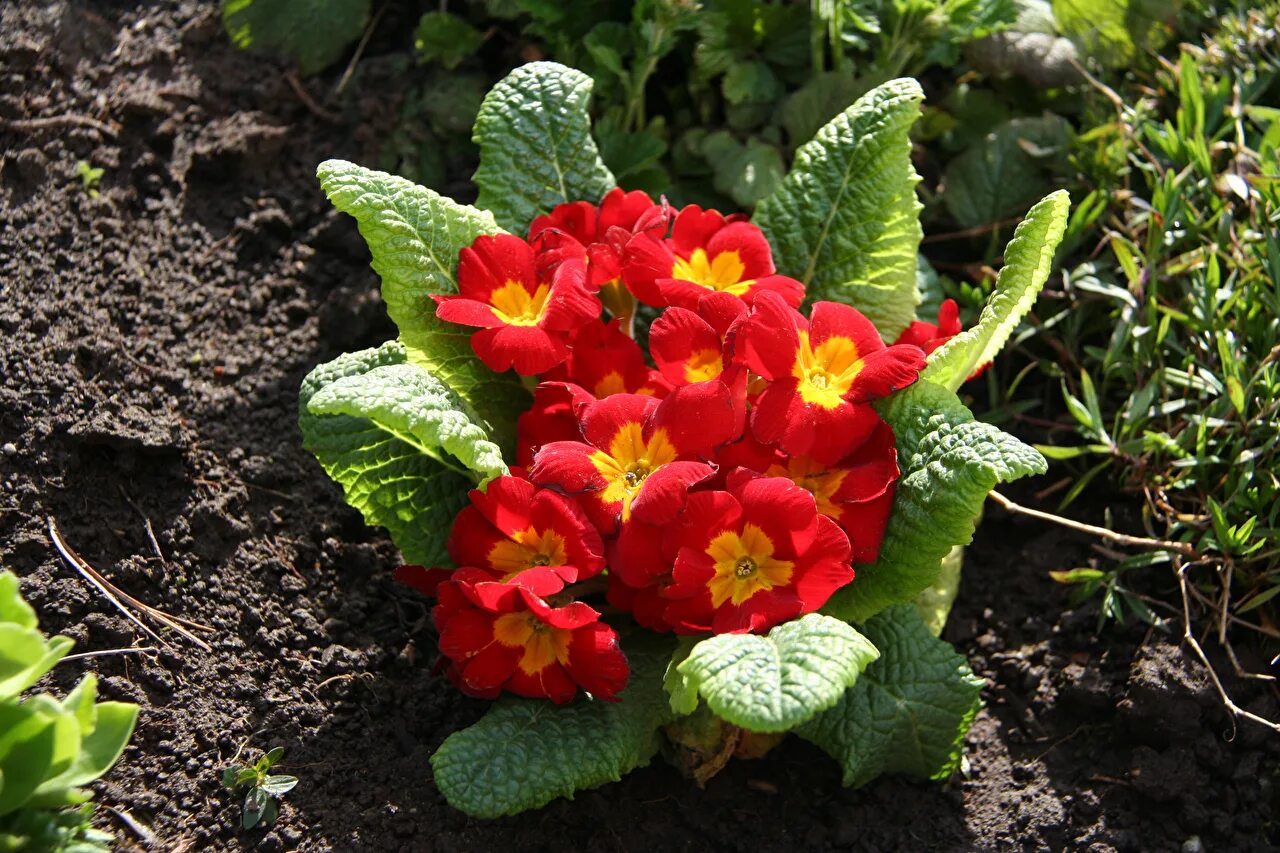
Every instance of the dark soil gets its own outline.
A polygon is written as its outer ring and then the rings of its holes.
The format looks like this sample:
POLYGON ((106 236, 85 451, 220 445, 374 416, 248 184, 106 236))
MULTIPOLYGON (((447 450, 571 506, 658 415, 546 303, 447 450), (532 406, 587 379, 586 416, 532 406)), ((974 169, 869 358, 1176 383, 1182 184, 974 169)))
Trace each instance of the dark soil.
MULTIPOLYGON (((737 763, 700 791, 659 763, 616 784, 511 820, 476 822, 447 807, 433 785, 427 758, 444 737, 484 711, 435 676, 424 602, 391 582, 394 548, 363 524, 299 443, 295 389, 313 364, 392 336, 355 224, 331 211, 314 181, 314 166, 329 156, 374 163, 400 88, 375 46, 329 119, 309 111, 276 64, 232 51, 210 2, 0 4, 0 550, 0 564, 17 572, 46 629, 73 636, 80 652, 151 644, 55 555, 46 528, 52 516, 73 548, 124 589, 158 608, 212 625, 210 653, 178 639, 161 653, 84 659, 60 666, 47 687, 64 691, 86 670, 99 672, 103 696, 142 704, 138 733, 118 766, 97 786, 99 803, 126 811, 156 837, 149 849, 372 850, 600 849, 1275 850, 1279 740, 1248 724, 1234 730, 1200 669, 1165 636, 1136 626, 1096 633, 1096 608, 1073 609, 1046 569, 1086 564, 1089 541, 994 511, 979 532, 948 633, 988 681, 987 703, 969 737, 967 772, 945 786, 888 778, 856 791, 841 789, 835 763, 801 742, 788 742, 763 761, 737 763), (277 744, 286 747, 284 770, 302 778, 269 831, 240 832, 238 804, 219 785, 220 770, 243 748, 245 758, 277 744), (90 198, 74 173, 80 159, 105 169, 98 198, 90 198)), ((1276 699, 1255 686, 1230 686, 1254 710, 1276 715, 1276 699)), ((98 817, 124 840, 148 846, 104 809, 98 817)), ((337 74, 305 82, 316 96, 329 91, 337 74)))

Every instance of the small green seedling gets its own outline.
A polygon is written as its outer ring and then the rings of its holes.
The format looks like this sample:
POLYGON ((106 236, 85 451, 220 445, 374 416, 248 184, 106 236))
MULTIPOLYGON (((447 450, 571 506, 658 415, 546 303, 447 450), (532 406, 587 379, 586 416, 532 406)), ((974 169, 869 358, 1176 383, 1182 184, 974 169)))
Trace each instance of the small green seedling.
POLYGON ((282 747, 275 747, 265 754, 255 764, 248 766, 234 765, 223 771, 222 784, 231 791, 247 790, 243 808, 242 827, 248 831, 259 824, 268 825, 273 823, 278 814, 278 799, 296 786, 299 780, 291 775, 273 775, 269 772, 281 759, 284 751, 282 747))
POLYGON ((84 191, 91 199, 99 196, 98 186, 105 172, 105 168, 93 167, 88 161, 82 160, 76 164, 75 173, 81 180, 84 191))

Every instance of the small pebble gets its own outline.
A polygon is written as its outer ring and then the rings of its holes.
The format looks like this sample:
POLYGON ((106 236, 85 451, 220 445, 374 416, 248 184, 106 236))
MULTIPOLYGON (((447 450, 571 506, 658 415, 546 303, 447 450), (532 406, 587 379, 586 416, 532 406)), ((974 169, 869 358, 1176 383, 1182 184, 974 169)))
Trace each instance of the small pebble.
POLYGON ((6 456, 15 456, 18 452, 18 448, 13 442, 6 442, 0 449, 6 456))

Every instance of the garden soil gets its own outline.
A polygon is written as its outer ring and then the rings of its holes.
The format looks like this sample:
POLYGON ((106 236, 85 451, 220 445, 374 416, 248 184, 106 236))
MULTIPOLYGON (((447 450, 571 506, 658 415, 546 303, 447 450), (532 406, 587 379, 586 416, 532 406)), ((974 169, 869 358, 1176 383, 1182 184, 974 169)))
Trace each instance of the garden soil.
MULTIPOLYGON (((331 210, 313 178, 317 162, 334 156, 373 164, 396 115, 396 67, 376 37, 340 99, 327 97, 342 70, 294 86, 278 64, 236 52, 227 44, 213 3, 0 3, 0 564, 16 572, 45 629, 75 638, 78 652, 155 645, 60 559, 49 541, 52 518, 70 546, 121 588, 151 605, 210 626, 208 651, 169 633, 160 652, 81 659, 60 665, 45 686, 61 692, 87 671, 99 673, 103 697, 142 705, 136 736, 117 766, 96 787, 100 821, 130 850, 494 850, 1275 850, 1279 739, 1252 725, 1231 726, 1203 672, 1168 635, 1133 626, 1097 632, 1096 605, 1074 610, 1047 570, 1086 564, 1090 541, 992 509, 969 554, 961 595, 947 632, 988 684, 961 775, 943 784, 884 778, 859 790, 843 789, 836 764, 807 744, 789 740, 763 760, 735 763, 700 791, 660 761, 608 786, 515 818, 486 823, 451 810, 433 785, 428 758, 446 735, 478 718, 485 706, 461 697, 433 672, 433 640, 423 599, 391 582, 396 553, 382 534, 366 528, 299 443, 295 391, 309 368, 342 352, 376 344, 392 335, 355 223, 331 210), (282 771, 301 777, 273 827, 241 832, 239 803, 219 783, 222 768, 278 745, 286 749, 282 771), (80 160, 104 170, 95 197, 76 175, 80 160)), ((1275 716, 1275 697, 1256 685, 1229 683, 1244 704, 1275 716)), ((379 32, 404 32, 413 12, 393 5, 379 32)), ((467 175, 448 189, 465 198, 467 175)))

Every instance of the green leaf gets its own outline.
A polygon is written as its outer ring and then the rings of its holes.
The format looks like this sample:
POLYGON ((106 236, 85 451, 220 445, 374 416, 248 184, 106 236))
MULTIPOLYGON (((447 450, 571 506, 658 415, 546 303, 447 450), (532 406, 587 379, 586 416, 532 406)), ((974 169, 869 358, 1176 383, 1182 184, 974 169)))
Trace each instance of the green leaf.
POLYGON ((774 627, 767 636, 728 634, 712 637, 697 644, 678 668, 690 688, 697 690, 718 717, 756 733, 788 731, 835 704, 879 652, 868 640, 843 621, 814 613, 774 627))
POLYGON ((426 12, 420 19, 415 34, 415 47, 423 61, 438 61, 446 69, 452 70, 478 50, 484 42, 484 34, 456 15, 442 11, 426 12))
POLYGON ((19 578, 11 572, 3 571, 0 574, 0 623, 11 623, 20 628, 29 629, 35 628, 38 623, 34 609, 22 599, 20 592, 19 578))
POLYGON ((956 545, 942 560, 940 573, 934 583, 922 592, 915 600, 915 607, 933 636, 940 636, 945 626, 951 609, 958 594, 963 564, 964 548, 956 545))
POLYGON ((680 670, 680 664, 686 660, 699 641, 697 637, 685 636, 680 638, 667 666, 663 684, 669 696, 670 704, 673 713, 679 716, 684 716, 694 713, 699 703, 697 685, 680 670))
MULTIPOLYGON (((368 524, 385 527, 407 561, 431 566, 447 560, 443 538, 457 512, 467 503, 467 492, 476 483, 424 451, 424 440, 404 425, 413 413, 405 411, 380 412, 376 399, 369 402, 369 412, 358 408, 359 396, 348 381, 390 366, 421 372, 421 388, 437 391, 442 387, 418 368, 408 364, 405 348, 395 341, 378 348, 347 354, 314 369, 304 380, 300 394, 300 423, 304 446, 316 456, 331 478, 343 487, 347 502, 361 512, 368 524), (318 410, 310 406, 318 395, 318 410), (337 383, 338 391, 327 390, 337 383)), ((493 470, 495 450, 483 447, 477 439, 474 445, 460 444, 459 451, 484 462, 485 471, 493 470)), ((436 403, 449 398, 439 392, 430 398, 436 403)), ((396 394, 406 394, 405 386, 396 389, 396 394)), ((423 412, 423 419, 434 417, 423 412)), ((460 432, 451 442, 462 438, 460 432)))
POLYGON ((60 704, 47 695, 37 695, 21 703, 0 703, 0 777, 5 785, 0 790, 0 816, 11 813, 24 805, 45 779, 57 776, 70 767, 78 752, 80 743, 80 728, 75 715, 64 711, 60 704))
POLYGON ((524 234, 533 219, 559 204, 579 200, 597 203, 616 183, 601 159, 591 135, 588 106, 593 81, 586 74, 552 62, 533 62, 516 69, 496 85, 486 97, 476 121, 472 138, 480 146, 480 165, 473 178, 479 189, 478 206, 492 212, 501 226, 515 233, 524 234))
POLYGON ((981 704, 980 693, 984 681, 974 676, 963 658, 946 643, 932 636, 912 605, 899 605, 867 621, 862 630, 882 653, 833 709, 823 712, 796 732, 819 747, 842 764, 844 785, 859 787, 884 772, 903 773, 935 780, 948 778, 960 761, 964 737, 981 704))
POLYGON ((976 421, 953 392, 923 378, 878 406, 881 415, 894 430, 901 474, 880 554, 875 563, 857 568, 856 580, 836 593, 822 611, 849 621, 864 621, 892 604, 911 601, 938 579, 942 561, 954 546, 969 544, 987 493, 999 483, 1047 471, 1047 463, 1037 451, 992 425, 976 421))
POLYGON ((780 150, 774 146, 752 137, 745 145, 735 145, 727 156, 711 158, 714 171, 713 182, 716 189, 732 198, 736 203, 744 207, 751 207, 774 192, 784 179, 785 169, 780 150))
POLYGON ((299 778, 289 775, 273 775, 267 777, 262 783, 261 788, 269 794, 275 797, 280 797, 292 790, 299 782, 299 778))
POLYGON ((914 193, 919 177, 911 164, 909 133, 924 95, 915 80, 903 79, 888 82, 865 95, 820 130, 815 138, 798 150, 793 168, 781 186, 760 204, 754 219, 770 239, 779 271, 804 281, 812 300, 831 300, 850 303, 868 316, 887 340, 892 340, 916 318, 916 255, 922 234, 918 218, 921 206, 914 193))
POLYGON ((1171 24, 1175 22, 1180 2, 1167 0, 1052 0, 1053 12, 1061 31, 1077 44, 1084 55, 1095 59, 1107 67, 1118 68, 1133 64, 1144 51, 1158 49, 1167 41, 1172 31, 1171 24))
POLYGON ((415 364, 389 364, 375 367, 367 372, 340 377, 316 391, 308 403, 308 411, 314 415, 343 415, 366 419, 389 436, 409 444, 462 476, 474 476, 480 484, 507 473, 499 448, 488 439, 484 429, 474 424, 463 410, 463 403, 450 389, 415 364))
POLYGON ((537 808, 558 797, 572 798, 573 792, 617 780, 634 768, 647 764, 660 745, 659 728, 674 719, 661 680, 671 652, 671 643, 662 637, 629 637, 626 648, 631 667, 631 680, 616 704, 582 698, 560 707, 546 701, 507 696, 497 701, 479 722, 448 737, 431 759, 436 784, 451 805, 474 817, 492 818, 537 808))
POLYGON ((1065 232, 1070 204, 1067 191, 1057 191, 1039 202, 1018 226, 1004 256, 1004 265, 999 274, 995 287, 976 324, 953 338, 933 353, 922 376, 954 391, 979 367, 993 360, 1030 309, 1048 278, 1057 248, 1065 232))
POLYGON ((495 374, 476 358, 470 343, 471 329, 437 320, 430 295, 456 292, 455 274, 460 251, 481 235, 500 232, 490 213, 457 203, 403 179, 340 160, 328 160, 317 169, 322 188, 337 209, 354 217, 372 253, 372 266, 382 279, 382 296, 392 320, 397 324, 410 361, 421 365, 458 395, 500 448, 513 447, 515 418, 528 405, 528 395, 513 373, 495 374))
POLYGON ((0 623, 0 701, 15 697, 33 684, 67 654, 74 644, 70 638, 58 636, 47 639, 37 628, 24 628, 14 623, 0 623))
POLYGON ((728 70, 722 82, 722 90, 727 103, 734 105, 752 103, 772 103, 780 96, 782 88, 776 76, 766 63, 759 61, 735 62, 728 70))
POLYGON ((943 200, 951 216, 963 227, 975 227, 995 222, 1023 208, 1042 194, 1048 181, 1045 168, 1054 164, 1051 156, 1064 149, 1070 139, 1070 125, 1059 115, 1047 115, 1042 117, 1016 118, 1001 125, 976 142, 948 164, 944 172, 943 200))
POLYGON ((303 74, 315 73, 341 58, 348 46, 361 36, 369 18, 370 0, 228 0, 222 0, 222 14, 224 26, 235 47, 273 54, 296 61, 303 74))
POLYGON ((29 805, 35 807, 51 807, 65 803, 70 791, 98 779, 116 763, 133 733, 139 709, 137 705, 117 702, 105 702, 94 705, 95 725, 87 734, 81 726, 82 738, 73 762, 60 774, 43 782, 33 793, 29 805))

